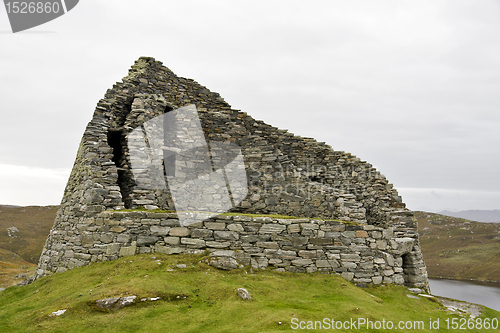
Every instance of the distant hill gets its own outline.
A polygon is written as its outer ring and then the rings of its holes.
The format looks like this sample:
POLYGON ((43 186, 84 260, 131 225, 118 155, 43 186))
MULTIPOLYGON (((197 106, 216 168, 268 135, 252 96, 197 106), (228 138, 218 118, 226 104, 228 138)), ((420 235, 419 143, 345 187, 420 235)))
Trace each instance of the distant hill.
POLYGON ((439 277, 455 279, 466 279, 496 281, 500 281, 500 233, 500 224, 494 223, 483 223, 459 218, 424 212, 416 212, 421 246, 429 277, 439 277))
POLYGON ((58 206, 25 206, 27 207, 0 205, 0 249, 4 249, 16 254, 21 257, 26 261, 37 265, 42 250, 50 230, 53 225, 58 206))
POLYGON ((36 268, 36 264, 28 263, 22 258, 16 254, 7 250, 0 248, 0 288, 5 288, 19 283, 23 281, 26 277, 34 274, 36 268))
POLYGON ((442 211, 437 214, 443 215, 461 218, 473 221, 482 222, 491 222, 500 223, 500 210, 467 210, 463 211, 456 212, 446 211, 442 211))

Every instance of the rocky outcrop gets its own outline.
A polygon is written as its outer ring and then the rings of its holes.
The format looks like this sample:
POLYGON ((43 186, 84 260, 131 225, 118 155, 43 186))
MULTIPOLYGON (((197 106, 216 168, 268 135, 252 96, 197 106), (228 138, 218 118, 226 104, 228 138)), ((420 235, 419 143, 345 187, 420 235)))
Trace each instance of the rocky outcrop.
POLYGON ((7 228, 7 233, 8 237, 13 238, 18 238, 19 236, 19 232, 18 228, 13 226, 14 227, 7 228))
POLYGON ((95 303, 97 308, 105 310, 118 310, 126 306, 128 306, 132 304, 136 301, 137 296, 133 295, 131 296, 119 297, 103 299, 97 300, 95 303))
POLYGON ((251 296, 247 289, 243 288, 238 288, 237 290, 238 296, 244 300, 250 300, 251 298, 251 296))

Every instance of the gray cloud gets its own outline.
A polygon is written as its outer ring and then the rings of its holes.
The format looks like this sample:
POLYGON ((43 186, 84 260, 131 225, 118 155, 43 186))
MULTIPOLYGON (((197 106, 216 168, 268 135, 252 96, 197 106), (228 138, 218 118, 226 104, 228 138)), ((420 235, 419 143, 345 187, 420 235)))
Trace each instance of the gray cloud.
MULTIPOLYGON (((500 80, 499 2, 437 1, 300 1, 175 1, 171 2, 149 1, 88 0, 80 3, 67 15, 32 30, 39 33, 0 34, 0 94, 2 98, 2 121, 0 125, 0 164, 66 170, 71 168, 81 136, 97 102, 114 82, 124 77, 134 60, 143 55, 155 57, 180 76, 193 78, 210 89, 219 92, 233 107, 247 112, 254 117, 302 136, 314 137, 331 145, 334 149, 348 151, 373 164, 395 184, 410 208, 498 209, 500 176, 497 171, 500 164, 500 130, 499 96, 500 80), (442 196, 437 201, 432 191, 442 196)), ((19 186, 12 185, 1 192, 32 193, 47 199, 42 188, 29 188, 16 173, 19 186)), ((0 9, 0 31, 9 31, 5 13, 0 9)), ((61 188, 61 176, 58 181, 44 183, 47 188, 61 188)), ((61 196, 52 195, 50 201, 56 205, 61 196)))

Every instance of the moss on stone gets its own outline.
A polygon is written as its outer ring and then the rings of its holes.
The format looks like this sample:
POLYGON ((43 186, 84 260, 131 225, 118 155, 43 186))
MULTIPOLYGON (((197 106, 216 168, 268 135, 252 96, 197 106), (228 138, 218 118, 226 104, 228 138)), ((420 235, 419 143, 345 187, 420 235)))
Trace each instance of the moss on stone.
MULTIPOLYGON (((330 219, 314 218, 294 216, 283 215, 277 214, 253 214, 249 213, 229 212, 223 213, 210 213, 213 214, 224 216, 238 216, 261 217, 269 217, 273 219, 306 219, 313 220, 318 219, 326 221, 333 221, 342 223, 350 225, 363 225, 363 224, 352 222, 335 219, 330 219)), ((176 211, 170 210, 166 210, 158 209, 148 210, 141 206, 140 207, 133 209, 109 210, 105 212, 141 212, 164 213, 176 213, 176 211)), ((198 213, 208 213, 210 212, 195 212, 198 213)))

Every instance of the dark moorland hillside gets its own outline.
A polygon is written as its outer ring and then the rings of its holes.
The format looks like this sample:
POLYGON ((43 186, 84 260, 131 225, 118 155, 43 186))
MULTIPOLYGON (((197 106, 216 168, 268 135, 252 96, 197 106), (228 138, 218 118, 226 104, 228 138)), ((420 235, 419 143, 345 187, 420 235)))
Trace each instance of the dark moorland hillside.
POLYGON ((445 211, 440 212, 437 214, 444 215, 453 217, 457 217, 474 221, 481 222, 487 222, 500 223, 500 210, 467 210, 463 211, 459 211, 457 212, 445 211))
POLYGON ((37 264, 43 247, 54 221, 58 206, 28 206, 24 207, 8 206, 0 206, 0 248, 10 251, 15 253, 30 263, 37 264), (19 231, 14 230, 9 231, 8 229, 13 227, 19 231))
POLYGON ((424 212, 415 212, 418 220, 418 227, 423 255, 427 266, 429 277, 440 277, 456 279, 466 279, 496 281, 500 281, 500 224, 494 223, 480 223, 459 218, 424 212))

